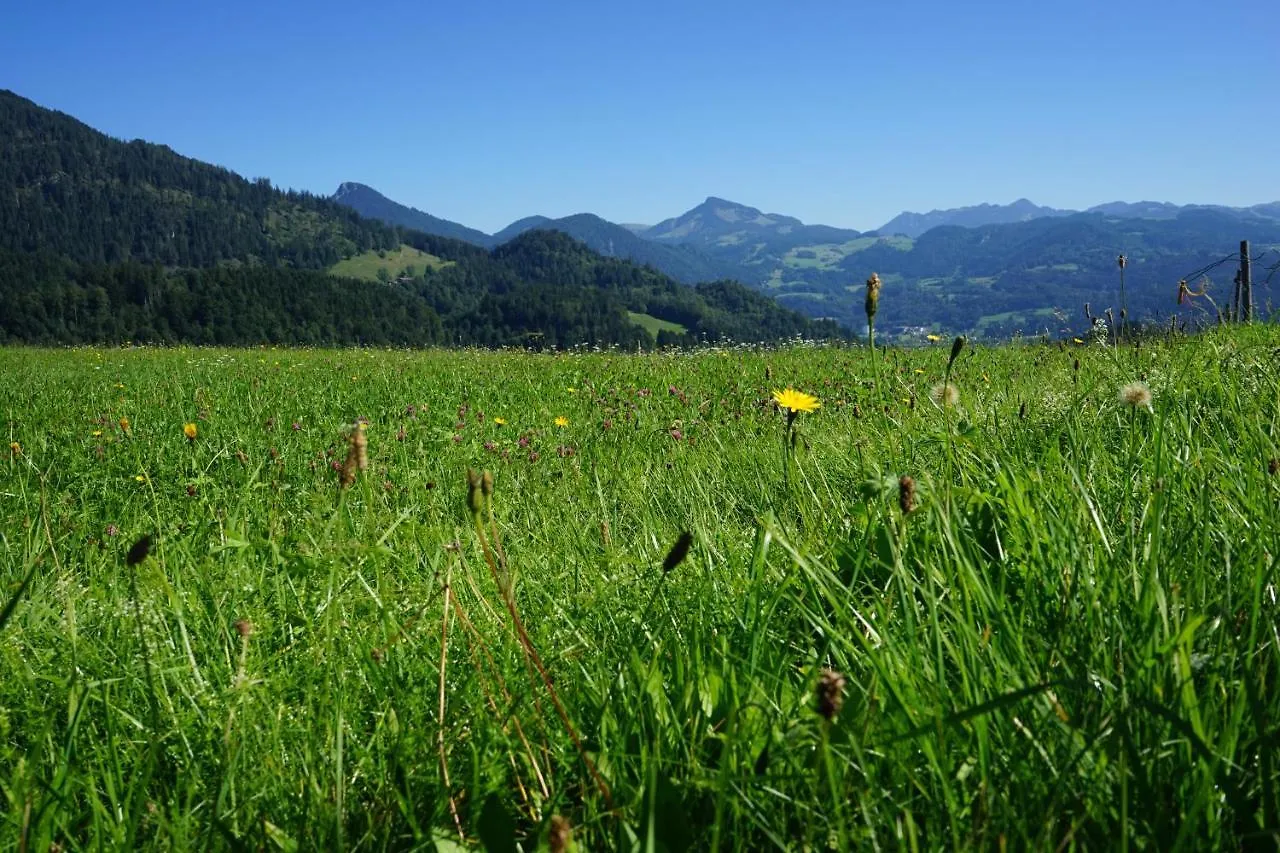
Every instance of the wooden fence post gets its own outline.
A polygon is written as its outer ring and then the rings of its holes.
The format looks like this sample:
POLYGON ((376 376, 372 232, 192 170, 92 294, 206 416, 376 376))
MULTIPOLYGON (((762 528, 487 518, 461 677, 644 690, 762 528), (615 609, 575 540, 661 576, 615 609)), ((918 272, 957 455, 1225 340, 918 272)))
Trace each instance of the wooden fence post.
POLYGON ((1239 285, 1243 319, 1247 322, 1252 322, 1253 307, 1251 273, 1251 264, 1249 252, 1249 241, 1245 240, 1240 242, 1240 258, 1239 285))

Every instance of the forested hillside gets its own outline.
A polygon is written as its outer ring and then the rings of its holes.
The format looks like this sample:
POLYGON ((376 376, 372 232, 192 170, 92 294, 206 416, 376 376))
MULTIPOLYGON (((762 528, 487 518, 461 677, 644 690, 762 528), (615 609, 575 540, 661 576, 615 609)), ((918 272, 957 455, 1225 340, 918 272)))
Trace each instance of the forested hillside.
POLYGON ((264 178, 251 182, 226 169, 184 157, 161 145, 115 140, 66 115, 44 109, 10 92, 0 92, 0 300, 0 342, 66 343, 122 340, 238 344, 257 342, 570 346, 578 344, 644 346, 660 342, 640 318, 677 325, 661 332, 662 344, 700 339, 771 340, 783 335, 838 335, 835 324, 813 322, 768 300, 753 302, 739 284, 695 291, 649 268, 599 255, 563 235, 531 232, 492 252, 462 241, 416 232, 362 217, 344 205, 312 194, 280 191, 264 178), (328 272, 345 259, 397 255, 403 245, 431 255, 436 263, 373 281, 338 278, 328 272))

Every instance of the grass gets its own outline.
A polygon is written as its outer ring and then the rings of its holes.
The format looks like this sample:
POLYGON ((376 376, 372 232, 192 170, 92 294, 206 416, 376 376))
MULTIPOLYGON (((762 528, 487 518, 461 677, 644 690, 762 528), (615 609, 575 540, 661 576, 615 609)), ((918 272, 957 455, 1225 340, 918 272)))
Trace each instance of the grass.
POLYGON ((643 328, 656 340, 658 333, 664 330, 680 334, 687 333, 687 328, 680 324, 663 320, 648 314, 635 312, 627 312, 633 323, 643 328))
POLYGON ((1234 849, 1275 845, 1280 824, 1275 556, 1280 545, 1280 333, 1262 326, 1126 348, 1025 345, 964 350, 951 374, 961 401, 941 411, 928 394, 945 374, 949 346, 880 351, 880 389, 864 349, 725 350, 683 355, 257 350, 1 350, 0 629, 0 847, 171 849, 549 848, 553 816, 568 820, 581 849, 1056 848, 1234 849), (797 418, 783 483, 785 418, 769 397, 786 385, 820 396, 823 408, 797 418), (337 488, 352 422, 366 418, 368 467, 347 490, 337 488), (1143 378, 1154 392, 1152 411, 1120 404, 1117 389, 1143 378), (482 480, 468 513, 467 467, 493 472, 488 515, 482 480), (146 534, 149 554, 131 567, 125 555, 146 534), (905 515, 900 476, 914 478, 905 515), (687 557, 668 552, 689 531, 687 557))
POLYGON ((386 252, 384 258, 375 251, 370 251, 347 258, 330 267, 329 272, 333 275, 377 282, 379 268, 385 269, 392 279, 404 274, 408 267, 414 267, 416 273, 420 274, 427 269, 437 269, 452 264, 438 257, 409 246, 402 244, 397 252, 386 252))

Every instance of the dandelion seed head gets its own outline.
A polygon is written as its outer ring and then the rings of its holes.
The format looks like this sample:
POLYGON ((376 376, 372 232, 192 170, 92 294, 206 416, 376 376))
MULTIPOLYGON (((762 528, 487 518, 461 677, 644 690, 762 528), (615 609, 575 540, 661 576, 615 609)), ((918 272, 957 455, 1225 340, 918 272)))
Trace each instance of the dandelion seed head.
POLYGON ((939 383, 932 388, 930 393, 932 398, 936 404, 943 408, 950 408, 958 405, 960 398, 960 393, 958 388, 954 383, 948 382, 939 383))
POLYGON ((1134 409, 1143 408, 1153 411, 1153 395, 1148 386, 1142 382, 1134 382, 1121 387, 1119 394, 1119 402, 1134 409))

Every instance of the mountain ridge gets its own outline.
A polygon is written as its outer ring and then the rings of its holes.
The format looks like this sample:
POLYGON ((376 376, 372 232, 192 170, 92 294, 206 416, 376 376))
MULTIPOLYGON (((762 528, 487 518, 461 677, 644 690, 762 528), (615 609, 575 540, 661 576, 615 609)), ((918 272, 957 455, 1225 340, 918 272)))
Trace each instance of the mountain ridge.
POLYGON ((396 202, 366 184, 352 181, 342 182, 330 198, 336 202, 352 208, 364 216, 425 233, 461 240, 486 247, 492 245, 492 238, 483 232, 396 202))
MULTIPOLYGON (((1084 303, 1113 304, 1115 255, 1128 254, 1131 264, 1130 317, 1151 319, 1171 310, 1165 287, 1173 287, 1181 276, 1232 251, 1241 238, 1255 239, 1263 252, 1275 241, 1280 249, 1280 203, 1241 208, 1208 205, 1182 206, 1156 202, 1106 203, 1084 212, 1042 207, 1024 198, 1007 205, 986 204, 930 213, 940 224, 917 222, 916 236, 808 225, 795 218, 771 213, 711 195, 687 212, 636 232, 586 213, 554 220, 541 217, 517 221, 499 234, 504 238, 532 226, 569 231, 607 255, 628 256, 688 282, 708 272, 739 280, 812 317, 830 317, 856 328, 863 320, 859 283, 876 270, 886 282, 882 310, 883 329, 931 327, 998 336, 1043 327, 1046 317, 1069 318, 1084 303), (686 257, 652 254, 658 249, 687 251, 686 257), (995 257, 983 242, 1002 247, 1003 255, 995 257), (703 267, 680 266, 689 258, 697 258, 703 267)), ((1075 321, 1058 320, 1059 331, 1069 330, 1075 321)))
POLYGON ((878 234, 886 235, 897 234, 913 238, 920 236, 932 228, 944 225, 956 225, 964 227, 978 227, 994 224, 1006 224, 1040 218, 1069 216, 1081 213, 1100 213, 1121 218, 1144 219, 1169 219, 1189 210, 1213 210, 1235 216, 1257 216, 1280 219, 1280 202, 1270 202, 1244 207, 1207 204, 1178 205, 1170 202, 1141 201, 1135 202, 1114 201, 1098 204, 1082 210, 1042 207, 1023 197, 1007 205, 984 203, 963 207, 931 210, 927 213, 904 211, 876 230, 878 234))

